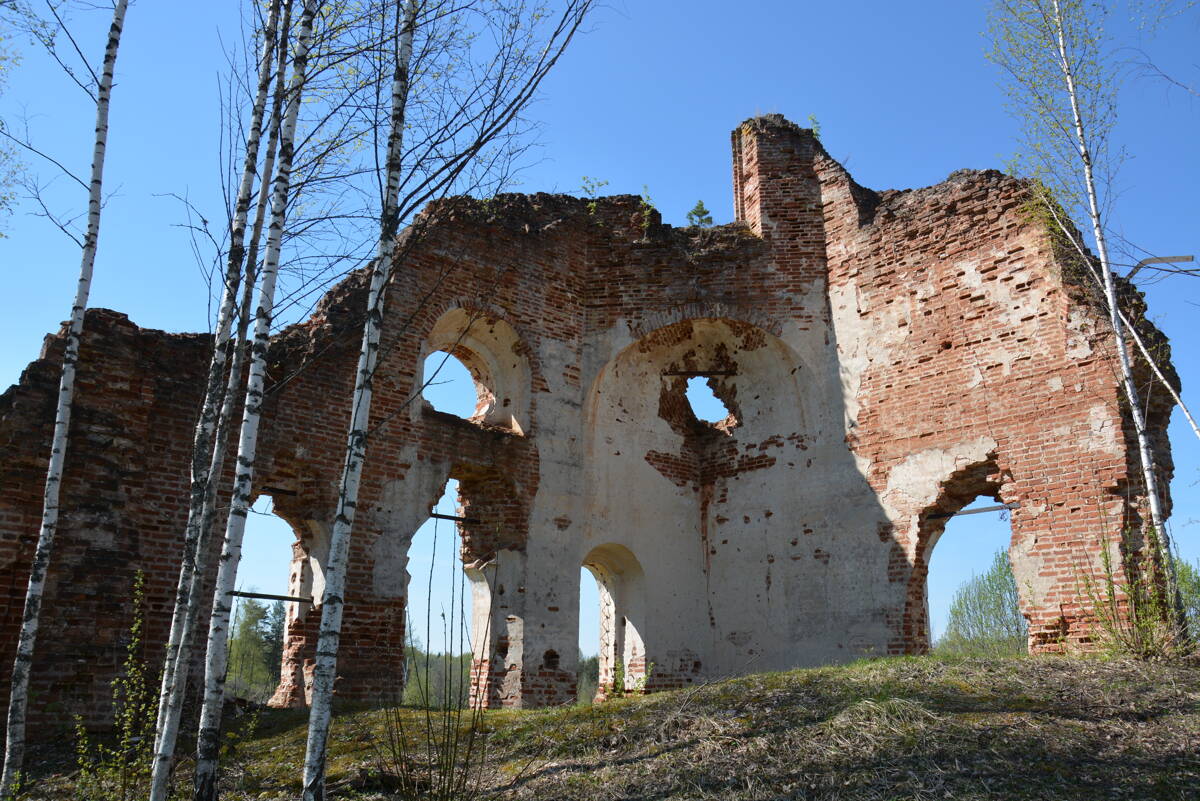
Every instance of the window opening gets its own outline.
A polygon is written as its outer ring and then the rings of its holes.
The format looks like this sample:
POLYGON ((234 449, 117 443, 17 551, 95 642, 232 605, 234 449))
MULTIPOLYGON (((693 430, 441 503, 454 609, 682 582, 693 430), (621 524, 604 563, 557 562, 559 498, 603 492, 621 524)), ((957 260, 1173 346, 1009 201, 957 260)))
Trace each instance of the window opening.
POLYGON ((997 506, 998 502, 991 497, 979 497, 946 521, 945 529, 934 545, 929 559, 926 596, 928 606, 931 641, 935 650, 979 656, 1026 652, 1025 623, 1017 608, 1017 589, 1008 560, 1011 532, 1008 512, 1001 509, 966 515, 961 513, 997 506))
POLYGON ((423 397, 437 410, 465 419, 469 419, 476 415, 479 402, 478 390, 473 377, 465 365, 456 356, 444 351, 435 351, 425 358, 423 365, 423 397))
POLYGON ((687 381, 686 396, 693 413, 697 419, 707 423, 716 424, 725 421, 733 412, 717 397, 708 383, 709 379, 705 377, 689 377, 687 381))
MULTIPOLYGON (((472 589, 461 560, 461 544, 456 523, 431 517, 415 532, 408 551, 408 582, 406 633, 406 673, 403 700, 404 705, 435 708, 466 707, 469 701, 472 652, 472 589)), ((458 516, 458 482, 452 478, 432 511, 438 515, 458 516)))

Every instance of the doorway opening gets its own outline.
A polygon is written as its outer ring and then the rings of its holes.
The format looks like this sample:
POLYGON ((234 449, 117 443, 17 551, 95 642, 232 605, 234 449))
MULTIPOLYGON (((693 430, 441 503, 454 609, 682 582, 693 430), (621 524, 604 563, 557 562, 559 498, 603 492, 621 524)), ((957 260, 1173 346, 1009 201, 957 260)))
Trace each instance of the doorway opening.
POLYGON ((645 626, 644 573, 634 554, 625 547, 617 544, 606 544, 593 549, 583 561, 583 566, 595 580, 598 601, 597 678, 596 700, 645 692, 648 679, 646 649, 642 634, 645 626))
POLYGON ((1024 654, 1027 647, 1027 625, 1019 610, 1018 589, 1008 557, 1012 534, 1008 511, 992 497, 979 497, 945 520, 944 529, 929 546, 926 593, 929 640, 935 652, 968 656, 1002 656, 1024 654))
MULTIPOLYGON (((300 604, 274 600, 236 597, 231 618, 226 692, 229 696, 265 704, 273 695, 280 682, 287 624, 297 613, 293 608, 300 604)), ((275 513, 272 497, 263 494, 254 503, 247 518, 238 573, 238 589, 242 591, 284 596, 290 596, 290 572, 297 535, 292 526, 275 513)))
MULTIPOLYGON (((440 709, 465 707, 469 704, 471 680, 474 582, 464 569, 459 532, 455 521, 430 517, 414 534, 408 549, 407 570, 409 574, 405 623, 406 639, 405 680, 403 703, 410 706, 440 709)), ((459 517, 459 483, 451 478, 433 509, 435 515, 459 517)))
POLYGON ((579 658, 577 673, 577 704, 591 705, 597 697, 599 675, 600 611, 600 597, 598 584, 593 575, 586 567, 580 567, 579 634, 578 640, 579 658))

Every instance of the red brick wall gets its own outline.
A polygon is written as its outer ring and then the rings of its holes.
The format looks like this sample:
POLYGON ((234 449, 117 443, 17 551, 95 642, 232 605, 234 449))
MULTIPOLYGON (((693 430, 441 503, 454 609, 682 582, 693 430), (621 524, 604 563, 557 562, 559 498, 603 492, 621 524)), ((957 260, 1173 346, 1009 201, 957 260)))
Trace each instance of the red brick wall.
MULTIPOLYGON (((1087 617, 1077 589, 1080 566, 1094 562, 1101 541, 1140 521, 1136 458, 1114 375, 1113 354, 1098 301, 1027 214, 1022 183, 993 172, 963 172, 932 188, 875 193, 858 186, 809 133, 775 116, 748 121, 733 132, 736 223, 711 229, 673 229, 630 195, 588 202, 544 194, 440 203, 428 232, 413 243, 389 292, 381 368, 376 379, 372 432, 351 553, 338 693, 366 701, 395 693, 403 667, 404 601, 375 562, 390 538, 412 536, 398 528, 395 494, 422 475, 459 478, 466 515, 486 521, 463 530, 463 562, 481 567, 502 552, 520 554, 534 537, 568 536, 569 518, 549 532, 531 531, 531 507, 552 464, 542 464, 539 407, 554 389, 582 408, 592 377, 581 372, 586 338, 622 326, 648 347, 692 318, 718 318, 744 332, 778 333, 786 325, 824 338, 855 375, 845 443, 867 469, 867 482, 891 508, 892 522, 860 534, 891 550, 887 573, 873 578, 898 588, 887 615, 890 653, 925 647, 923 592, 928 553, 942 525, 929 515, 955 510, 981 492, 1013 504, 1013 554, 1038 587, 1022 599, 1037 649, 1088 639, 1087 617), (413 401, 426 336, 444 313, 459 308, 507 322, 521 340, 511 356, 530 373, 529 429, 521 435, 452 418, 413 401), (891 492, 894 470, 912 456, 969 441, 995 442, 983 459, 930 478, 933 500, 918 506, 891 492)), ((166 630, 186 509, 188 454, 209 338, 142 330, 114 311, 93 310, 88 316, 63 497, 63 519, 34 667, 34 717, 44 735, 80 713, 91 723, 105 719, 110 680, 120 662, 134 572, 146 571, 150 616, 146 652, 156 660, 166 630)), ((340 476, 365 292, 361 273, 332 290, 309 321, 285 330, 273 341, 256 487, 297 530, 303 548, 319 553, 340 476)), ((62 339, 50 339, 45 353, 0 400, 0 664, 10 663, 39 513, 62 339)), ((545 659, 546 642, 529 638, 535 616, 522 612, 523 583, 511 584, 478 674, 488 676, 488 704, 552 704, 574 695, 574 675, 545 659)), ((658 454, 656 466, 674 481, 707 485, 711 504, 714 483, 757 468, 699 430, 684 455, 658 454)), ((291 623, 280 703, 298 703, 320 608, 291 623)), ((694 675, 651 651, 651 690, 685 684, 694 675)), ((1170 407, 1156 402, 1151 417, 1163 471, 1171 471, 1164 430, 1170 407)), ((676 398, 663 396, 663 416, 680 417, 676 398)), ((563 564, 564 586, 571 587, 579 564, 563 564)), ((551 643, 556 654, 574 653, 572 640, 551 643)), ((410 502, 427 509, 437 494, 410 502)))

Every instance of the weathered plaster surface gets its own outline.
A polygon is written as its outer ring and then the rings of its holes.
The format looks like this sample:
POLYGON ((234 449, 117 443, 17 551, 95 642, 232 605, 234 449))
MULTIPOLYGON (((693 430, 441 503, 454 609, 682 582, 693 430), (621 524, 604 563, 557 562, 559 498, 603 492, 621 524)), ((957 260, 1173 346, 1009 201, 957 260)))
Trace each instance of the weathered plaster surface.
MULTIPOLYGON (((586 201, 551 194, 440 202, 390 290, 370 443, 350 561, 338 691, 342 698, 372 700, 395 693, 402 675, 411 539, 450 477, 460 483, 462 557, 473 599, 475 697, 488 706, 558 704, 574 694, 580 566, 602 585, 601 695, 675 687, 727 675, 927 648, 926 568, 948 516, 981 495, 1013 506, 1011 554, 1035 650, 1089 640, 1089 616, 1077 580, 1123 528, 1140 523, 1141 494, 1100 303, 1023 208, 1023 184, 994 172, 959 172, 932 188, 877 193, 858 186, 809 133, 776 116, 746 121, 733 133, 736 223, 709 229, 672 229, 632 196, 586 201), (423 358, 436 350, 455 354, 474 375, 480 403, 469 420, 437 412, 419 399, 423 358), (691 376, 704 376, 731 416, 714 424, 695 419, 683 392, 691 376)), ((99 721, 130 613, 123 601, 137 569, 149 577, 151 659, 165 630, 185 509, 188 451, 209 338, 141 330, 115 312, 95 310, 88 317, 59 551, 52 570, 35 674, 43 717, 61 701, 99 721)), ((331 290, 310 320, 275 337, 257 487, 296 531, 290 592, 320 597, 365 297, 362 274, 331 290)), ((15 632, 38 516, 61 338, 50 338, 42 356, 0 400, 0 627, 15 632)), ((304 704, 320 609, 296 603, 289 613, 279 705, 304 704)), ((1171 470, 1164 432, 1169 409, 1159 403, 1150 410, 1163 471, 1171 470)))

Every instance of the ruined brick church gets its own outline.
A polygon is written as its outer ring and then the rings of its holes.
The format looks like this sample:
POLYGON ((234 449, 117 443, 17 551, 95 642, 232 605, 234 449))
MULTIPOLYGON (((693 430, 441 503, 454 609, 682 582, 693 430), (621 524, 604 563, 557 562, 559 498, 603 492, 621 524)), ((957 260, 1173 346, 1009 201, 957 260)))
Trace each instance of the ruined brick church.
MULTIPOLYGON (((997 172, 960 171, 932 188, 877 192, 859 186, 810 133, 775 115, 748 120, 732 133, 735 223, 711 228, 672 228, 633 196, 586 200, 542 194, 449 202, 408 255, 389 295, 370 446, 352 549, 337 691, 343 699, 372 700, 396 691, 404 652, 409 543, 451 477, 459 483, 461 555, 472 589, 475 693, 490 706, 538 706, 574 698, 581 566, 589 568, 601 587, 601 691, 611 690, 619 664, 626 686, 657 690, 731 675, 922 651, 929 646, 925 570, 948 517, 980 496, 1011 507, 1011 559, 1033 650, 1052 650, 1089 637, 1079 578, 1142 512, 1136 449, 1120 392, 1111 335, 1101 300, 1027 209, 1024 184, 997 172), (418 397, 424 357, 437 350, 458 356, 475 378, 480 403, 470 420, 437 411, 418 397), (697 420, 685 396, 687 380, 703 376, 730 415, 716 424, 697 420)), ((144 571, 148 604, 147 656, 161 657, 186 515, 190 444, 211 337, 144 330, 118 312, 96 309, 87 316, 58 543, 49 579, 33 674, 33 718, 56 719, 66 710, 101 718, 125 649, 134 572, 144 571)), ((290 594, 317 602, 289 604, 282 677, 273 704, 304 705, 365 303, 364 276, 354 273, 327 295, 312 317, 273 338, 256 486, 295 531, 290 594)), ((0 402, 0 665, 10 665, 40 513, 62 344, 56 335, 0 402)), ((1164 474, 1170 474, 1165 393, 1152 395, 1148 417, 1164 474)), ((1143 335, 1164 346, 1163 336, 1143 322, 1143 335)))

